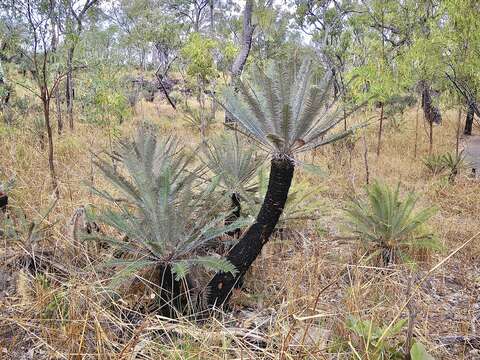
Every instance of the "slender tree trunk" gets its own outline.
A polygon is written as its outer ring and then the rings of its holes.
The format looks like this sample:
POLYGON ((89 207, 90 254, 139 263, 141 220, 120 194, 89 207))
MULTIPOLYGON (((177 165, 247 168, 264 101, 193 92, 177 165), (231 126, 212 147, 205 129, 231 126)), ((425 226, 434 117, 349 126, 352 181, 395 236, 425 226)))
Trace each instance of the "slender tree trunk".
MULTIPOLYGON (((57 131, 58 135, 61 135, 63 131, 63 125, 62 110, 60 94, 60 90, 59 86, 57 86, 54 91, 53 95, 55 99, 55 110, 57 122, 57 131)), ((61 76, 60 75, 58 71, 57 73, 57 77, 61 76)), ((55 48, 55 52, 56 50, 56 46, 55 48)))
MULTIPOLYGON (((233 223, 237 220, 238 220, 241 214, 241 209, 240 196, 239 194, 234 192, 231 196, 231 208, 232 212, 225 220, 225 226, 231 225, 233 223)), ((231 231, 227 232, 228 235, 234 237, 238 237, 240 234, 241 230, 242 229, 238 228, 231 231)))
POLYGON ((199 115, 200 117, 200 130, 202 142, 206 137, 207 128, 208 124, 207 123, 207 118, 205 102, 204 86, 200 85, 198 86, 199 90, 197 99, 199 103, 200 109, 199 115))
POLYGON ((63 124, 62 111, 61 104, 60 93, 59 88, 57 88, 54 95, 55 97, 56 114, 57 122, 57 131, 59 135, 61 135, 63 131, 63 124))
POLYGON ((47 94, 45 87, 41 91, 41 96, 43 105, 44 119, 46 128, 48 144, 48 156, 49 170, 51 178, 52 186, 54 190, 57 199, 59 195, 58 183, 55 170, 54 161, 54 152, 53 135, 50 120, 50 99, 47 94))
POLYGON ((253 34, 255 27, 252 23, 253 4, 253 0, 247 0, 245 6, 243 14, 243 20, 242 41, 241 48, 232 66, 231 72, 232 76, 232 80, 239 77, 241 74, 248 57, 251 47, 253 34))
MULTIPOLYGON (((4 213, 7 211, 8 201, 8 195, 4 192, 1 189, 0 191, 0 213, 4 213)), ((1 220, 1 216, 0 218, 1 220)))
MULTIPOLYGON (((55 99, 56 114, 57 122, 57 134, 61 135, 63 128, 63 122, 61 110, 60 93, 58 85, 54 91, 53 95, 55 99)), ((58 34, 57 27, 58 23, 54 16, 51 18, 52 28, 52 38, 51 47, 52 51, 53 59, 56 63, 58 60, 57 56, 58 34)), ((56 5, 54 0, 51 5, 54 9, 56 5)), ((60 77, 60 72, 57 70, 57 77, 60 77)))
MULTIPOLYGON (((255 27, 252 23, 252 17, 254 2, 253 0, 246 0, 243 16, 242 42, 240 51, 235 59, 231 69, 231 82, 235 87, 235 82, 240 76, 242 72, 246 62, 251 49, 253 34, 255 27)), ((225 124, 229 124, 233 122, 233 121, 229 116, 227 112, 225 115, 225 124)))
POLYGON ((384 109, 384 104, 382 101, 381 106, 381 110, 379 127, 378 134, 377 153, 377 158, 380 154, 381 150, 381 142, 383 127, 384 109))
POLYGON ((7 86, 4 72, 3 69, 1 59, 0 60, 0 85, 4 87, 4 94, 0 99, 0 111, 3 111, 4 108, 8 103, 10 95, 10 92, 7 86))
MULTIPOLYGON (((210 117, 213 123, 215 121, 217 109, 217 102, 216 102, 214 97, 212 95, 211 99, 210 108, 210 117)), ((211 85, 211 91, 214 96, 216 92, 216 81, 214 80, 211 85)))
POLYGON ((466 116, 466 120, 465 124, 464 135, 472 135, 473 124, 474 116, 474 110, 473 106, 469 105, 468 108, 466 116))
POLYGON ((429 121, 429 155, 431 155, 433 151, 433 121, 429 121))
POLYGON ((212 37, 214 34, 214 22, 215 24, 214 15, 214 0, 209 0, 210 16, 210 32, 212 37))
POLYGON ((459 152, 460 134, 461 124, 462 110, 459 106, 458 113, 457 121, 456 138, 456 155, 458 158, 459 152))
MULTIPOLYGON (((217 104, 214 97, 215 96, 216 88, 216 79, 213 79, 211 83, 211 92, 213 96, 211 96, 211 110, 210 108, 212 122, 213 121, 215 121, 216 114, 217 108, 217 104)), ((209 0, 210 14, 210 37, 213 39, 215 36, 215 28, 214 7, 214 0, 209 0)))
POLYGON ((370 176, 368 158, 368 149, 365 135, 364 133, 362 138, 363 140, 364 152, 363 152, 365 171, 365 179, 366 185, 369 185, 370 181, 370 176))
POLYGON ((272 160, 268 187, 263 204, 258 214, 256 221, 246 232, 236 245, 228 253, 227 258, 236 268, 238 272, 235 276, 229 273, 217 273, 211 280, 208 285, 208 290, 207 304, 209 307, 218 306, 224 306, 227 302, 231 294, 232 289, 237 285, 242 283, 243 278, 247 271, 255 260, 260 254, 263 247, 268 241, 279 219, 285 205, 292 180, 294 172, 294 163, 289 159, 284 158, 272 160))
POLYGON ((67 52, 67 65, 66 88, 66 93, 67 113, 70 131, 74 129, 73 110, 74 93, 73 74, 73 64, 74 48, 72 45, 67 52))
POLYGON ((419 117, 419 111, 420 105, 421 104, 417 105, 416 115, 415 126, 415 136, 414 153, 414 158, 418 157, 417 156, 418 137, 418 133, 419 117))
MULTIPOLYGON (((382 36, 382 62, 381 64, 382 68, 387 65, 387 60, 385 50, 385 37, 384 32, 385 26, 384 28, 385 16, 385 10, 383 6, 382 8, 381 19, 382 28, 381 26, 382 36)), ((381 104, 381 108, 380 121, 378 133, 377 155, 378 158, 380 156, 381 148, 381 143, 383 127, 384 107, 384 103, 382 100, 381 104)))

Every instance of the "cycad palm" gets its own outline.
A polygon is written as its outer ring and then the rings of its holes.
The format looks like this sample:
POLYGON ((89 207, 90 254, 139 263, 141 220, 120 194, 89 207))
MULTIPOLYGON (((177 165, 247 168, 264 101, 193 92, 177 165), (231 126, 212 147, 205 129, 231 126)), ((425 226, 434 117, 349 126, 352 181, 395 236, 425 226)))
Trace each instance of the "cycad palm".
POLYGON ((110 163, 98 158, 96 164, 103 174, 121 195, 121 201, 106 191, 96 190, 97 193, 109 201, 114 207, 108 209, 100 215, 99 220, 125 235, 130 240, 122 242, 107 236, 89 236, 100 240, 109 242, 130 255, 121 261, 115 261, 116 265, 122 265, 131 271, 150 266, 155 266, 163 269, 165 279, 160 280, 159 286, 164 287, 173 282, 174 288, 169 290, 178 298, 180 289, 178 281, 187 275, 189 268, 193 265, 201 265, 216 271, 225 271, 235 273, 235 269, 227 260, 210 257, 198 257, 198 252, 206 243, 226 230, 218 225, 224 221, 221 217, 212 219, 202 214, 200 205, 210 193, 206 191, 194 192, 194 181, 197 177, 196 170, 187 170, 191 157, 185 155, 177 145, 176 139, 170 137, 160 142, 151 131, 141 128, 134 142, 126 141, 121 144, 117 157, 121 162, 125 177, 116 171, 110 163))
POLYGON ((225 92, 224 108, 237 123, 241 126, 240 130, 257 141, 260 147, 267 150, 272 156, 268 188, 261 208, 254 223, 235 246, 230 251, 226 258, 237 268, 237 276, 219 273, 209 282, 210 292, 208 301, 210 306, 223 304, 227 301, 234 286, 241 282, 245 273, 259 254, 273 232, 285 205, 293 176, 295 163, 293 158, 296 153, 312 149, 329 143, 347 135, 349 131, 326 138, 326 133, 341 120, 340 109, 334 109, 334 105, 330 100, 332 80, 328 72, 318 84, 314 84, 311 68, 311 61, 306 60, 296 72, 294 64, 278 63, 270 67, 266 73, 258 69, 255 75, 256 82, 250 84, 240 81, 235 85, 238 92, 231 88, 225 92))

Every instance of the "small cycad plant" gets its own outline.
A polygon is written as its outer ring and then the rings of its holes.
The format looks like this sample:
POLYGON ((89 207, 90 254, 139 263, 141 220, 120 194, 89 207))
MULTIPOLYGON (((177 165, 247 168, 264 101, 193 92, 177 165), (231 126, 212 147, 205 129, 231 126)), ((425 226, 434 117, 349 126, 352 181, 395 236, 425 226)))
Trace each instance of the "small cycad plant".
POLYGON ((407 324, 407 319, 401 319, 389 325, 383 326, 371 320, 364 320, 358 317, 348 316, 345 326, 349 331, 348 346, 352 352, 352 359, 392 360, 409 358, 412 360, 434 360, 428 353, 422 343, 415 342, 410 349, 406 348, 407 342, 401 341, 401 333, 404 331, 407 324), (409 353, 410 357, 406 357, 405 353, 409 353))
POLYGON ((453 183, 456 177, 461 170, 467 166, 463 152, 457 154, 453 153, 447 153, 439 155, 434 154, 427 157, 423 160, 425 167, 434 175, 438 175, 446 173, 448 177, 449 182, 453 183))
MULTIPOLYGON (((217 181, 222 191, 231 200, 231 212, 225 220, 226 225, 230 225, 234 221, 240 218, 243 201, 251 202, 252 194, 258 187, 255 176, 260 166, 265 159, 263 156, 259 156, 253 146, 247 146, 240 140, 238 134, 227 136, 222 136, 211 141, 203 143, 203 149, 201 159, 213 175, 213 181, 217 181)), ((240 229, 236 229, 228 234, 237 237, 240 233, 240 229)))
POLYGON ((346 328, 352 332, 348 344, 355 356, 352 358, 359 359, 388 359, 392 360, 397 359, 404 359, 405 357, 401 350, 402 346, 402 342, 396 342, 395 339, 403 329, 407 321, 406 319, 401 319, 391 326, 386 326, 382 327, 370 320, 364 320, 355 317, 349 316, 346 322, 346 328))
MULTIPOLYGON (((154 268, 156 272, 162 274, 158 284, 162 301, 171 302, 172 297, 177 298, 181 297, 181 282, 188 283, 187 279, 190 269, 194 266, 202 266, 214 271, 235 273, 236 269, 228 260, 213 256, 200 256, 205 245, 228 229, 223 226, 223 217, 205 214, 204 200, 213 192, 212 188, 196 191, 199 167, 191 169, 191 158, 179 147, 176 138, 158 139, 152 131, 142 127, 134 141, 123 141, 115 155, 121 165, 116 171, 109 161, 97 158, 95 163, 104 176, 115 189, 114 193, 103 190, 94 189, 96 193, 105 199, 110 205, 97 216, 97 220, 109 226, 125 237, 121 240, 111 236, 95 234, 85 237, 109 243, 123 254, 120 259, 114 259, 109 263, 120 269, 116 278, 121 279, 142 269, 154 268)), ((238 223, 230 226, 237 227, 238 223)))
POLYGON ((374 246, 375 250, 374 254, 381 254, 384 266, 395 262, 397 258, 408 258, 408 249, 438 249, 439 245, 435 235, 425 229, 424 224, 437 212, 433 206, 417 211, 415 209, 417 198, 414 193, 409 193, 404 199, 400 199, 399 184, 394 191, 386 185, 376 182, 367 188, 367 195, 365 200, 352 198, 346 210, 349 228, 363 241, 374 246))
POLYGON ((441 155, 431 154, 422 160, 425 166, 429 172, 433 175, 437 175, 441 173, 446 169, 446 165, 444 161, 443 160, 443 156, 441 155))

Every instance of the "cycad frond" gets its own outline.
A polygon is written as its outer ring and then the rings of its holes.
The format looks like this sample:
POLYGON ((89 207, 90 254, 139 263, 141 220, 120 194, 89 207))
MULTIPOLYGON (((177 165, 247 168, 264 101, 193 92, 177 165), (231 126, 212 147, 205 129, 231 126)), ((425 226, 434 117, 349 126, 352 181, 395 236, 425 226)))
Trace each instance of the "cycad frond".
POLYGON ((268 67, 266 74, 259 68, 251 85, 241 81, 236 84, 237 91, 231 88, 225 90, 225 110, 239 123, 260 143, 274 153, 290 155, 322 144, 322 136, 343 118, 343 111, 334 108, 334 104, 328 101, 331 94, 332 80, 328 71, 318 84, 314 84, 311 69, 311 60, 305 60, 296 72, 294 65, 290 63, 278 63, 268 67))
POLYGON ((222 186, 231 193, 241 193, 253 186, 252 181, 258 168, 264 159, 257 155, 254 147, 243 146, 236 134, 231 136, 223 136, 212 141, 204 145, 202 161, 214 174, 219 177, 222 186))

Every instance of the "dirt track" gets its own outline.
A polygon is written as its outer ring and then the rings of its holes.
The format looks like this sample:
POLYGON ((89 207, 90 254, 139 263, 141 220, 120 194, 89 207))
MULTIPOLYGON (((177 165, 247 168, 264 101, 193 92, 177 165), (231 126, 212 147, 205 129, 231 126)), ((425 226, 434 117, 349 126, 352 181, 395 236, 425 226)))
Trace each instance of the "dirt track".
POLYGON ((464 152, 466 160, 471 164, 473 169, 474 167, 479 173, 480 169, 480 135, 475 135, 473 136, 468 136, 464 137, 463 141, 464 145, 464 152))

